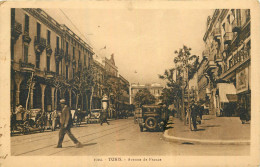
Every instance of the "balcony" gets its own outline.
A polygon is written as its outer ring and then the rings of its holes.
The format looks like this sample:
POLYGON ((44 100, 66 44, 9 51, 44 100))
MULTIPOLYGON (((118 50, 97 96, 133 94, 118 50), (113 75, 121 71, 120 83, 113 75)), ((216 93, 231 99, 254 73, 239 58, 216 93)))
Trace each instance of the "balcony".
POLYGON ((215 62, 222 62, 223 58, 221 54, 219 53, 218 52, 215 56, 215 62))
POLYGON ((79 70, 83 69, 82 68, 82 64, 79 60, 78 65, 79 70))
POLYGON ((22 62, 22 60, 20 60, 19 64, 20 62, 20 71, 25 72, 34 72, 35 70, 35 65, 31 63, 22 62))
POLYGON ((226 32, 224 35, 224 44, 230 44, 233 38, 233 32, 226 32))
POLYGON ((29 34, 30 33, 25 31, 23 37, 23 42, 27 43, 28 45, 31 41, 31 39, 29 35, 29 34))
POLYGON ((72 60, 72 64, 75 68, 76 64, 76 61, 74 57, 72 60))
POLYGON ((55 60, 57 61, 61 61, 63 57, 64 54, 63 49, 57 48, 55 48, 55 60))
POLYGON ((11 27, 11 36, 12 40, 16 41, 22 33, 22 24, 17 22, 18 21, 15 21, 13 27, 11 27))
POLYGON ((50 44, 47 44, 46 49, 46 53, 47 55, 51 55, 53 51, 52 50, 50 44))
POLYGON ((207 70, 205 71, 210 71, 218 67, 216 65, 214 61, 215 60, 208 60, 208 61, 205 67, 207 67, 205 69, 207 70))
POLYGON ((41 37, 35 36, 34 41, 35 52, 39 54, 41 54, 44 50, 46 47, 46 39, 41 37))
POLYGON ((203 57, 209 57, 209 51, 208 50, 204 50, 202 53, 203 57))
POLYGON ((65 58, 65 62, 68 64, 70 64, 71 60, 70 55, 67 53, 65 53, 65 57, 63 58, 65 58))
POLYGON ((235 19, 232 24, 232 32, 240 32, 241 28, 241 25, 239 21, 237 20, 239 19, 235 19))
POLYGON ((214 40, 218 42, 219 40, 220 42, 221 33, 220 28, 216 28, 213 30, 213 34, 214 40))
POLYGON ((57 74, 55 72, 51 71, 45 71, 45 74, 46 78, 52 78, 57 74))

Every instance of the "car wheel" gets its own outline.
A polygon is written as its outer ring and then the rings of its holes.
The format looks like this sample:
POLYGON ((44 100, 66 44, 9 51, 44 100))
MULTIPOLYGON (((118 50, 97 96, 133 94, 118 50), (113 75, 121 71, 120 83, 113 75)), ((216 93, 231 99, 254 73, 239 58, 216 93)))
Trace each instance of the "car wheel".
POLYGON ((140 127, 140 132, 143 132, 143 127, 140 127))
POLYGON ((157 124, 157 119, 153 117, 149 117, 145 120, 145 124, 146 128, 150 130, 154 130, 156 128, 157 124))

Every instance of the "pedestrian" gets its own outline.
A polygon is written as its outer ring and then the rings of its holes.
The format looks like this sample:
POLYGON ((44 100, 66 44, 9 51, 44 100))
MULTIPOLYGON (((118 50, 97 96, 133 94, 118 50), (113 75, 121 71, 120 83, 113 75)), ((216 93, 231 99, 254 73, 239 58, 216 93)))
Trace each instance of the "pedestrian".
POLYGON ((23 107, 23 106, 18 104, 17 106, 16 104, 16 111, 15 109, 16 118, 16 122, 19 124, 23 124, 24 117, 26 117, 24 108, 23 107))
POLYGON ((65 99, 61 99, 60 102, 62 113, 61 111, 60 122, 60 126, 61 126, 59 134, 59 138, 57 148, 62 148, 62 144, 65 134, 67 133, 70 138, 74 143, 76 148, 82 147, 82 144, 75 138, 73 134, 72 134, 70 129, 73 124, 72 121, 72 116, 70 110, 70 108, 64 103, 66 103, 65 99))
POLYGON ((103 109, 100 114, 100 125, 102 126, 103 123, 107 123, 109 126, 109 123, 107 119, 107 110, 105 109, 103 109))
POLYGON ((194 101, 193 99, 190 107, 191 111, 191 116, 192 122, 194 129, 194 131, 197 131, 197 121, 198 109, 199 111, 198 107, 194 101))
POLYGON ((250 120, 249 117, 249 116, 246 110, 245 109, 244 105, 242 105, 238 104, 237 107, 238 112, 240 115, 240 119, 242 123, 243 124, 244 124, 248 121, 250 120))

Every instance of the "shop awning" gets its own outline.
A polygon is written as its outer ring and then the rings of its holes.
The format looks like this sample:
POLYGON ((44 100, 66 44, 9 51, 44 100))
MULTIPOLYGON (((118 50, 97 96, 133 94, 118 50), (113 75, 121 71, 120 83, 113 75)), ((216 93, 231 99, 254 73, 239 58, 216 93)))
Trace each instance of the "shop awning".
POLYGON ((236 94, 228 94, 226 95, 229 102, 237 102, 238 99, 236 94))
POLYGON ((218 83, 217 86, 219 92, 219 96, 220 102, 228 103, 230 102, 234 102, 233 99, 234 101, 234 96, 232 95, 236 95, 236 89, 234 85, 230 83, 218 83), (230 100, 231 100, 233 101, 229 101, 228 97, 229 95, 230 100))

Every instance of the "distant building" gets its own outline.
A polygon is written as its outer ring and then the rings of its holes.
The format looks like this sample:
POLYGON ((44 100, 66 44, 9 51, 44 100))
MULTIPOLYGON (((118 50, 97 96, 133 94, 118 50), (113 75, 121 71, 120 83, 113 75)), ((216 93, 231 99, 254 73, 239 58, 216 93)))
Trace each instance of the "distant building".
POLYGON ((161 95, 163 88, 163 86, 162 85, 158 83, 148 84, 141 84, 137 83, 139 84, 132 83, 130 87, 130 104, 135 104, 134 99, 134 98, 136 94, 139 90, 148 89, 152 95, 156 98, 156 103, 158 103, 160 101, 159 98, 161 95))

